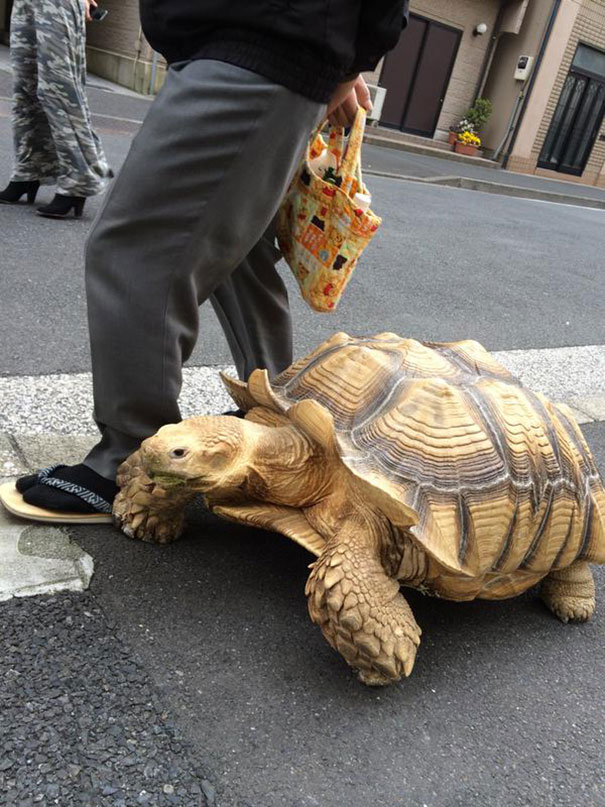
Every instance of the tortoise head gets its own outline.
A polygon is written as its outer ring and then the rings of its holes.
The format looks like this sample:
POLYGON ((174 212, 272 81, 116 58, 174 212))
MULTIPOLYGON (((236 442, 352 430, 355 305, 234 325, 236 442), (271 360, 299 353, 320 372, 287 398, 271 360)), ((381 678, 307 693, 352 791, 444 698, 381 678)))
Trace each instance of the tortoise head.
POLYGON ((141 446, 141 456, 144 467, 150 478, 162 487, 169 488, 186 485, 190 488, 206 493, 220 490, 221 494, 226 494, 238 488, 245 481, 249 443, 246 435, 250 424, 231 416, 202 416, 162 427, 157 433, 143 442, 141 446))

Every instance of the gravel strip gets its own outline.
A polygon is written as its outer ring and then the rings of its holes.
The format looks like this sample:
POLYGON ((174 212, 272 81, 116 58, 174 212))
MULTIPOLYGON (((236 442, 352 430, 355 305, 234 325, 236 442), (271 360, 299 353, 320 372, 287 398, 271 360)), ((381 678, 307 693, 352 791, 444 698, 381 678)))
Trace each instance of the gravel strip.
MULTIPOLYGON (((0 394, 3 404, 0 414, 0 432, 31 434, 97 434, 91 415, 93 405, 90 373, 37 376, 11 376, 0 379, 0 394)), ((573 402, 576 398, 591 398, 598 407, 605 398, 605 345, 494 352, 493 356, 531 388, 543 393, 555 401, 573 402)), ((185 368, 180 404, 183 417, 219 413, 235 406, 220 380, 219 371, 224 370, 235 375, 233 366, 216 365, 185 368)))
MULTIPOLYGON (((0 397, 2 404, 0 411, 0 432, 35 434, 96 434, 97 430, 91 415, 93 407, 91 373, 59 374, 41 376, 11 376, 0 379, 0 397)), ((225 370, 235 376, 235 368, 226 366, 206 366, 185 369, 183 386, 180 402, 183 418, 194 415, 215 414, 235 407, 220 379, 218 371, 225 370)))
POLYGON ((0 803, 17 807, 34 807, 38 804, 85 807, 203 807, 216 804, 213 788, 191 750, 171 726, 150 680, 125 645, 118 639, 91 594, 86 593, 8 601, 2 604, 2 653, 0 657, 0 735, 3 744, 0 759, 0 803))
POLYGON ((605 396, 605 345, 592 345, 588 346, 505 351, 493 353, 494 357, 521 379, 523 383, 535 390, 543 393, 555 401, 563 401, 584 397, 596 398, 605 396))

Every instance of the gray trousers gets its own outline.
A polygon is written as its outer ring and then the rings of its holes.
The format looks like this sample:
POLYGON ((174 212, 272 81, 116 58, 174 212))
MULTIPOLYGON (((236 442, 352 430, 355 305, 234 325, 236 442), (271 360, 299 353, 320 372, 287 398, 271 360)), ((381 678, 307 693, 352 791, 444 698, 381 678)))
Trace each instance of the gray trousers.
POLYGON ((100 212, 86 246, 86 280, 94 391, 94 416, 103 437, 84 462, 106 478, 113 478, 119 463, 162 425, 181 420, 177 403, 182 381, 182 366, 192 352, 198 336, 199 306, 210 298, 225 331, 240 377, 244 378, 256 367, 265 367, 274 375, 292 362, 291 326, 285 287, 274 266, 280 256, 271 236, 271 222, 313 130, 326 108, 249 71, 218 61, 199 60, 174 66, 151 109, 100 212))

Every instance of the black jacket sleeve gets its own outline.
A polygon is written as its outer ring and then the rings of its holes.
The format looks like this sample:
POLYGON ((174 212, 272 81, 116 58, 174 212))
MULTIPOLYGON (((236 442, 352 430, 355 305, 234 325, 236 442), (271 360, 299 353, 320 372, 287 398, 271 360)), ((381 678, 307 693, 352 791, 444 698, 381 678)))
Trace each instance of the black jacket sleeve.
POLYGON ((383 55, 397 44, 401 32, 407 24, 409 9, 409 0, 362 0, 362 5, 357 36, 354 61, 347 72, 348 76, 355 76, 363 71, 374 70, 383 55))

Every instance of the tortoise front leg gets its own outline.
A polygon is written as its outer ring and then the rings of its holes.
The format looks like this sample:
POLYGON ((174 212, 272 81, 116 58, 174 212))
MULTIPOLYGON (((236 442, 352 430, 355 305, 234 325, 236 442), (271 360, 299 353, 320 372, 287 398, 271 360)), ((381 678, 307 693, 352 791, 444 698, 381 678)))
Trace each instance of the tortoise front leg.
POLYGON ((163 544, 173 541, 182 533, 184 526, 184 510, 186 505, 195 494, 186 487, 164 488, 153 482, 146 473, 140 460, 140 451, 136 451, 126 459, 119 468, 116 481, 120 489, 114 501, 113 510, 114 524, 128 536, 148 542, 163 544))
POLYGON ((309 611, 312 620, 319 625, 325 637, 332 647, 340 652, 350 666, 357 670, 361 682, 370 685, 385 685, 409 675, 413 667, 421 631, 407 602, 399 591, 399 583, 387 576, 376 552, 370 544, 359 539, 350 539, 345 541, 332 541, 314 565, 306 587, 309 611))

